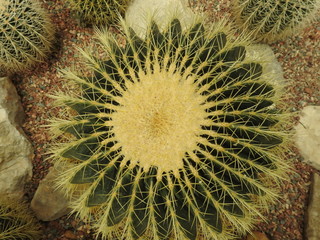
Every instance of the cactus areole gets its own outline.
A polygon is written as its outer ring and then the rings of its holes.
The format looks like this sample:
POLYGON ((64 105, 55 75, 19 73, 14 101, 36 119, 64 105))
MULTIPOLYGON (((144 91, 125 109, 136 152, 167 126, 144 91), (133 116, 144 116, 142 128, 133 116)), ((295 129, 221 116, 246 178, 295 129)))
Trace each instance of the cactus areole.
POLYGON ((94 73, 92 77, 80 77, 70 71, 65 71, 65 77, 81 86, 81 94, 60 94, 56 96, 58 104, 73 109, 72 120, 57 120, 51 124, 53 129, 74 135, 73 140, 59 145, 54 152, 59 163, 69 162, 70 166, 61 176, 58 184, 76 198, 73 202, 74 211, 84 218, 90 217, 102 238, 114 237, 129 239, 195 239, 202 235, 207 239, 230 239, 236 234, 242 234, 250 229, 256 216, 276 195, 266 179, 278 183, 285 164, 279 158, 283 143, 283 135, 277 130, 282 118, 275 106, 278 100, 276 88, 270 83, 260 62, 246 59, 246 41, 232 38, 227 26, 219 25, 207 31, 200 22, 195 22, 191 28, 182 31, 179 20, 174 19, 164 31, 160 31, 155 23, 151 22, 145 40, 141 39, 129 28, 124 25, 127 43, 122 48, 106 33, 98 34, 102 49, 108 52, 109 59, 103 61, 83 52, 94 73))

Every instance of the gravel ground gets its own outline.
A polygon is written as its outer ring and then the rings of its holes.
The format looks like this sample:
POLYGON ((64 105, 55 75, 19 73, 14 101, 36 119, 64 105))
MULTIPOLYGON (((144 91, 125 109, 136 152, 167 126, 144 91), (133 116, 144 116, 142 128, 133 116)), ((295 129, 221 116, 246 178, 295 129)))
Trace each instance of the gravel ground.
MULTIPOLYGON (((74 66, 79 69, 79 57, 75 47, 88 46, 93 43, 92 35, 93 29, 81 27, 63 0, 41 0, 43 4, 50 14, 53 22, 57 29, 56 42, 53 52, 46 63, 41 64, 31 71, 13 77, 14 82, 21 97, 26 114, 26 120, 23 128, 33 145, 35 152, 33 163, 33 177, 31 182, 26 186, 27 198, 31 201, 39 182, 47 173, 51 163, 45 160, 47 157, 46 152, 50 143, 49 135, 43 125, 48 124, 47 120, 58 114, 57 109, 52 108, 52 100, 47 96, 57 90, 63 88, 63 80, 59 69, 74 66)), ((320 18, 297 36, 289 38, 285 41, 281 41, 271 45, 285 73, 285 77, 288 84, 288 94, 286 98, 291 112, 299 112, 305 105, 320 105, 320 73, 319 69, 320 59, 320 18)), ((311 175, 315 170, 311 167, 301 162, 302 158, 296 149, 292 148, 287 157, 293 160, 295 172, 290 174, 290 180, 282 185, 281 194, 282 198, 276 205, 272 206, 270 212, 266 217, 267 221, 257 225, 256 229, 264 232, 273 240, 303 240, 304 216, 308 199, 309 188, 311 175)), ((42 222, 43 240, 94 239, 90 227, 72 216, 61 218, 55 221, 47 222, 42 222)), ((208 21, 214 21, 229 16, 230 0, 190 0, 193 10, 204 12, 207 16, 208 21)), ((292 126, 298 123, 298 119, 294 117, 292 126)), ((117 31, 111 27, 110 31, 117 31)))

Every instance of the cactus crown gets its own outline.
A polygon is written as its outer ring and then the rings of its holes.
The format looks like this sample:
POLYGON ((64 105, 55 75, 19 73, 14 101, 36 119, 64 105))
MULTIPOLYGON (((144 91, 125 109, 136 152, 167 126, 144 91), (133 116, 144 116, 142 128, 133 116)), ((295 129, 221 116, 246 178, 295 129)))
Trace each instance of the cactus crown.
POLYGON ((252 33, 253 37, 260 41, 271 42, 282 39, 295 33, 313 19, 320 6, 320 0, 240 0, 234 0, 233 8, 236 19, 239 25, 245 30, 252 33))
POLYGON ((278 183, 287 165, 280 158, 285 138, 278 130, 283 120, 281 112, 275 108, 279 100, 278 89, 269 81, 271 76, 264 71, 263 64, 246 57, 247 41, 233 38, 228 26, 221 24, 206 30, 200 20, 182 32, 179 19, 173 19, 162 33, 155 22, 151 22, 145 39, 140 38, 124 24, 127 42, 122 48, 110 34, 100 32, 98 36, 102 48, 108 53, 109 59, 102 61, 83 51, 93 73, 93 77, 80 77, 70 71, 64 71, 65 77, 79 85, 82 91, 72 94, 57 94, 56 99, 58 106, 69 106, 72 110, 71 119, 53 121, 51 125, 53 131, 57 136, 64 132, 69 142, 58 144, 53 151, 57 164, 65 165, 65 170, 59 178, 58 185, 74 196, 73 209, 83 218, 90 216, 98 231, 104 238, 116 236, 120 239, 195 239, 202 234, 207 239, 229 239, 236 233, 243 233, 251 228, 255 218, 276 196, 274 186, 269 187, 270 182, 278 183))
POLYGON ((78 13, 85 24, 103 25, 113 23, 118 19, 120 15, 124 15, 125 10, 129 4, 130 0, 69 0, 72 8, 74 10, 78 13))
POLYGON ((32 65, 36 62, 42 61, 45 57, 46 53, 50 50, 51 44, 53 37, 52 27, 47 16, 44 11, 40 6, 40 3, 30 0, 0 0, 0 67, 1 71, 8 72, 12 72, 24 70, 32 65))
POLYGON ((1 197, 0 202, 0 240, 39 240, 40 236, 39 226, 31 215, 31 213, 27 210, 27 206, 23 203, 17 202, 14 200, 1 197))

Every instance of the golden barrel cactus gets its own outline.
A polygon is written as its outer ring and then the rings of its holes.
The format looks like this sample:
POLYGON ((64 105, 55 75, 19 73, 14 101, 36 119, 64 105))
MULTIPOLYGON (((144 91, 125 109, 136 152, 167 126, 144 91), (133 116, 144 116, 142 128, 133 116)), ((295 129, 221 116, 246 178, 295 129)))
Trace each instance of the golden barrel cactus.
POLYGON ((112 24, 119 20, 119 17, 124 15, 125 11, 129 4, 130 0, 68 0, 72 9, 78 14, 82 21, 86 25, 99 25, 112 24))
POLYGON ((57 106, 70 109, 69 118, 52 120, 51 129, 56 136, 65 136, 65 140, 57 144, 52 150, 56 163, 64 168, 58 179, 58 185, 65 190, 72 199, 73 210, 82 218, 92 222, 103 239, 196 239, 202 235, 205 239, 226 240, 250 230, 255 221, 277 196, 275 186, 280 182, 287 166, 282 154, 285 148, 286 136, 281 129, 284 117, 278 107, 281 102, 279 87, 272 80, 272 75, 265 70, 262 63, 269 60, 264 57, 253 59, 246 57, 246 50, 250 43, 242 38, 234 38, 229 26, 221 23, 206 29, 200 19, 183 31, 179 19, 173 19, 164 31, 160 31, 156 23, 150 22, 145 39, 139 38, 132 29, 123 24, 126 35, 126 46, 119 45, 109 33, 98 32, 101 47, 108 55, 107 59, 102 60, 82 51, 92 72, 92 77, 83 77, 69 70, 64 71, 66 79, 75 84, 73 92, 55 94, 57 106))
POLYGON ((32 215, 28 208, 26 204, 13 199, 9 199, 2 196, 0 199, 0 240, 40 240, 40 226, 32 215))
POLYGON ((233 13, 238 24, 241 29, 251 34, 252 37, 259 41, 270 43, 278 40, 282 40, 297 33, 301 29, 307 25, 310 21, 314 19, 320 7, 320 0, 233 0, 233 13))
POLYGON ((54 28, 51 23, 50 20, 45 11, 37 0, 0 0, 0 73, 9 73, 26 70, 38 62, 44 61, 52 46, 52 42, 54 37, 54 28))

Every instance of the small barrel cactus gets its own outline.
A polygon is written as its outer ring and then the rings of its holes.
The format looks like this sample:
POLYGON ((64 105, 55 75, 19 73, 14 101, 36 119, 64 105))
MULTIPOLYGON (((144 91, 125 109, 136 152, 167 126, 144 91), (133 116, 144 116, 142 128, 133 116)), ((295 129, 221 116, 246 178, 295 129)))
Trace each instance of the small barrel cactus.
POLYGON ((120 15, 124 15, 125 10, 129 4, 130 0, 67 0, 71 3, 71 8, 77 13, 78 13, 80 17, 84 24, 89 25, 102 25, 114 23, 118 19, 120 15))
POLYGON ((29 212, 25 203, 18 202, 15 200, 2 197, 0 199, 0 240, 36 240, 40 239, 40 226, 34 217, 32 217, 31 212, 29 212))
POLYGON ((0 0, 0 68, 1 72, 5 72, 9 73, 24 70, 30 67, 36 63, 44 60, 52 45, 53 35, 53 27, 50 23, 49 19, 44 10, 41 8, 40 3, 34 0, 0 0))
POLYGON ((286 144, 286 134, 281 131, 284 118, 278 106, 280 102, 279 87, 272 81, 272 74, 264 69, 263 62, 269 61, 265 57, 250 59, 246 56, 247 40, 234 37, 228 25, 220 23, 209 29, 205 28, 200 20, 195 21, 190 28, 182 30, 179 19, 173 19, 162 32, 155 22, 151 21, 145 39, 139 38, 134 31, 123 23, 126 34, 126 45, 121 47, 110 34, 103 32, 97 33, 102 47, 108 54, 108 59, 101 60, 82 50, 93 75, 82 77, 72 71, 64 70, 66 79, 80 87, 72 93, 57 93, 54 97, 58 106, 70 110, 68 117, 52 120, 51 129, 55 136, 65 136, 66 140, 56 144, 52 149, 54 162, 64 168, 59 177, 57 185, 65 190, 72 199, 72 206, 81 218, 92 221, 102 239, 196 239, 201 235, 205 239, 226 240, 250 230, 255 221, 277 196, 275 185, 280 184, 288 165, 282 157, 286 144))
POLYGON ((283 39, 288 36, 295 34, 298 30, 302 28, 315 17, 316 13, 320 6, 320 0, 233 0, 233 12, 237 22, 242 29, 251 33, 256 40, 270 43, 279 40, 283 39))

